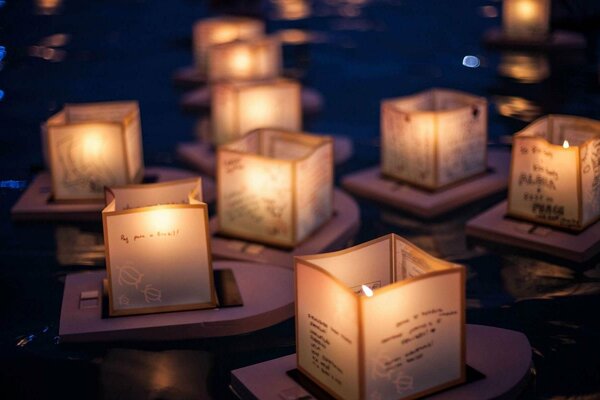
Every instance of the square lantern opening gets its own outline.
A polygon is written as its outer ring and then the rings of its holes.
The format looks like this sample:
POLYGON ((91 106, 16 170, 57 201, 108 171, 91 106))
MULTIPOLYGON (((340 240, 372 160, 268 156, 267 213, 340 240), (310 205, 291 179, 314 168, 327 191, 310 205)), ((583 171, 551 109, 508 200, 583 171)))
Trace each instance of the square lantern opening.
POLYGON ((561 115, 550 115, 537 120, 515 135, 513 141, 508 204, 508 215, 533 222, 576 231, 580 231, 598 220, 600 215, 600 121, 585 118, 561 115))
POLYGON ((295 258, 296 290, 296 343, 298 369, 336 398, 353 399, 370 399, 376 397, 388 399, 418 398, 465 381, 465 270, 463 266, 432 257, 397 235, 392 234, 337 252, 295 258))
POLYGON ((530 41, 542 40, 546 39, 549 33, 550 5, 550 0, 503 0, 503 11, 502 22, 504 35, 509 38, 530 41))
POLYGON ((382 175, 428 190, 437 190, 483 173, 487 170, 487 102, 484 98, 457 91, 445 89, 431 89, 414 95, 386 100, 381 103, 381 138, 382 142, 381 165, 382 175))
POLYGON ((241 137, 252 130, 260 128, 275 128, 294 131, 301 130, 302 122, 301 97, 301 87, 299 83, 293 80, 285 79, 275 79, 266 81, 246 82, 220 82, 212 85, 211 106, 212 142, 216 145, 221 145, 241 137))
POLYGON ((196 68, 202 72, 207 72, 209 50, 211 46, 231 42, 237 40, 247 40, 259 38, 265 34, 265 25, 263 21, 252 18, 236 16, 222 16, 220 17, 208 18, 197 21, 193 27, 193 43, 194 57, 196 68))
POLYGON ((216 307, 217 303, 213 277, 207 205, 202 203, 201 178, 191 178, 182 180, 153 184, 131 185, 106 189, 107 205, 102 213, 108 282, 109 316, 118 316, 199 309, 216 307))
POLYGON ((248 40, 240 40, 228 43, 213 46, 209 49, 208 78, 210 82, 229 80, 237 81, 260 80, 276 78, 280 75, 282 66, 281 42, 275 37, 264 37, 264 38, 248 40))
POLYGON ((231 236, 282 247, 293 247, 304 240, 329 220, 333 211, 333 145, 330 137, 273 129, 260 129, 251 132, 241 139, 219 147, 217 157, 217 210, 220 233, 231 236))
POLYGON ((143 179, 143 162, 140 115, 138 103, 133 101, 77 104, 66 104, 64 109, 50 118, 42 127, 43 145, 51 174, 53 200, 58 201, 96 201, 104 199, 104 187, 139 182, 143 179))

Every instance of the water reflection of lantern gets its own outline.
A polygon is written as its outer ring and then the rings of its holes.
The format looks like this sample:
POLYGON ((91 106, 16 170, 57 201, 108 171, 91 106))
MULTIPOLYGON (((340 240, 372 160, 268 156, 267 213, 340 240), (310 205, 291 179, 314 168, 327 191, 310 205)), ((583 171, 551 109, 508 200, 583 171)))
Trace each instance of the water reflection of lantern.
POLYGON ((292 130, 300 130, 302 122, 301 103, 301 85, 295 81, 286 79, 275 79, 266 81, 248 82, 220 82, 213 85, 211 99, 212 127, 212 140, 214 144, 219 145, 236 139, 252 130, 259 128, 278 128, 292 130))
POLYGON ((541 40, 547 37, 549 30, 550 4, 550 0, 504 0, 503 5, 503 29, 504 33, 508 38, 529 40, 541 40))
POLYGON ((333 207, 333 149, 332 140, 327 137, 274 129, 259 129, 249 133, 242 138, 219 147, 217 166, 219 232, 229 235, 281 246, 292 247, 301 242, 331 218, 333 207))
POLYGON ((143 176, 143 161, 141 139, 141 128, 138 102, 110 102, 106 103, 72 104, 66 105, 62 111, 49 118, 43 127, 43 137, 52 178, 52 192, 55 200, 96 200, 104 198, 104 187, 139 182, 143 176))
POLYGON ((523 83, 537 83, 542 81, 550 76, 550 68, 548 60, 546 56, 542 54, 530 54, 522 52, 507 52, 502 54, 498 70, 499 74, 506 77, 511 78, 523 83))
POLYGON ((210 81, 233 80, 258 80, 274 78, 280 75, 282 62, 281 57, 281 44, 277 38, 272 37, 243 41, 239 41, 213 46, 209 49, 208 66, 208 78, 210 81))
POLYGON ((335 398, 369 399, 374 398, 395 399, 416 398, 459 384, 465 380, 465 268, 431 256, 397 235, 392 234, 341 251, 295 258, 297 367, 301 372, 335 398))
POLYGON ((508 206, 508 214, 517 218, 573 230, 582 230, 600 218, 600 160, 600 121, 571 116, 551 115, 538 119, 514 136, 508 206))
POLYGON ((201 72, 205 72, 208 64, 208 51, 211 46, 231 42, 237 40, 246 40, 258 38, 264 35, 265 31, 265 27, 263 22, 253 18, 233 16, 225 16, 203 19, 196 22, 193 28, 194 57, 196 66, 201 72))
POLYGON ((381 105, 382 160, 381 170, 383 174, 398 180, 429 189, 437 189, 484 172, 486 168, 487 124, 487 102, 484 98, 457 91, 442 89, 432 89, 410 96, 384 100, 381 105))

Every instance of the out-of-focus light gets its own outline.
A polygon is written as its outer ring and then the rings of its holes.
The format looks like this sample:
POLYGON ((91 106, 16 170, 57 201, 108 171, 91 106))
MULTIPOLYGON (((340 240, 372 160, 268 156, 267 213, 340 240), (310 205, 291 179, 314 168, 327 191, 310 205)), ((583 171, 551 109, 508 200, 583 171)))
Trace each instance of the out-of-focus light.
POLYGON ((5 4, 5 0, 0 0, 0 8, 2 8, 5 4))
POLYGON ((0 188, 17 189, 22 189, 26 187, 27 186, 27 182, 26 181, 12 180, 4 180, 0 181, 0 188))
POLYGON ((498 11, 496 7, 488 5, 489 6, 481 6, 479 10, 481 15, 486 18, 494 18, 498 17, 498 11))
POLYGON ((462 62, 463 66, 465 66, 471 68, 476 68, 480 66, 480 60, 477 56, 468 55, 464 57, 462 62))
POLYGON ((0 60, 1 62, 4 58, 6 54, 6 48, 4 46, 0 46, 0 60))
POLYGON ((4 91, 0 89, 0 101, 3 100, 5 93, 4 91))

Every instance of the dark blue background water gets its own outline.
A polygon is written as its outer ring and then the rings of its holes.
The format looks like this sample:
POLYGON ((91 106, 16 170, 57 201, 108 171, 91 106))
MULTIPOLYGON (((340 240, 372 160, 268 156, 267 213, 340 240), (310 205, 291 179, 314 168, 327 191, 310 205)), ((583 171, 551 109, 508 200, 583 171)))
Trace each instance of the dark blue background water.
MULTIPOLYGON (((177 104, 183 92, 173 87, 169 78, 176 68, 191 64, 190 40, 191 24, 198 18, 228 10, 266 17, 269 31, 296 28, 310 34, 308 43, 285 46, 286 66, 310 86, 319 89, 326 101, 324 112, 305 121, 307 131, 349 135, 355 142, 356 156, 336 170, 336 177, 378 163, 379 102, 382 98, 399 96, 434 86, 457 88, 487 97, 490 101, 490 143, 501 147, 510 141, 510 135, 537 116, 547 113, 570 113, 600 119, 597 50, 597 23, 598 1, 555 1, 555 24, 584 29, 592 45, 586 50, 537 55, 551 75, 533 84, 498 75, 503 53, 482 48, 481 37, 485 29, 500 25, 498 1, 377 0, 321 1, 308 4, 308 12, 290 20, 289 6, 302 6, 302 1, 236 2, 98 0, 86 1, 66 0, 56 9, 40 7, 40 1, 0 0, 0 46, 7 48, 0 74, 0 220, 0 389, 1 398, 42 398, 59 396, 78 398, 226 398, 229 370, 294 352, 293 320, 243 337, 170 343, 67 346, 55 343, 65 274, 103 266, 98 225, 13 224, 8 212, 36 171, 42 168, 39 124, 68 102, 135 99, 141 104, 146 165, 178 165, 173 152, 177 142, 192 140, 196 116, 182 115, 177 104), (475 55, 482 64, 475 69, 462 64, 465 55, 475 55)), ((433 254, 468 265, 468 321, 523 331, 533 345, 536 378, 526 391, 525 398, 600 399, 600 267, 598 259, 585 264, 572 264, 510 249, 466 245, 464 222, 501 198, 495 197, 429 223, 360 199, 362 221, 357 243, 395 231, 433 254)))

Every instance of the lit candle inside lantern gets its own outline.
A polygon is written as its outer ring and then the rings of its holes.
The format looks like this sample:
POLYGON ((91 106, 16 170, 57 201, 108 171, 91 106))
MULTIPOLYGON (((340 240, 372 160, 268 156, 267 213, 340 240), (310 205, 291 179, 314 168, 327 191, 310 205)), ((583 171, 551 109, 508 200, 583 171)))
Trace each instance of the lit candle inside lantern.
POLYGON ((196 68, 205 73, 208 65, 208 53, 211 46, 222 44, 238 40, 247 40, 259 38, 265 34, 265 27, 263 22, 253 18, 229 16, 218 17, 203 19, 195 23, 193 30, 194 54, 196 68))
POLYGON ((373 398, 375 393, 383 399, 419 398, 465 381, 465 267, 434 258, 398 236, 391 234, 354 247, 331 253, 295 257, 297 368, 334 398, 363 399, 373 398), (377 287, 376 297, 370 287, 377 287))
POLYGON ((549 28, 550 6, 550 0, 504 0, 503 5, 503 26, 504 34, 509 38, 529 40, 540 40, 545 38, 548 34, 549 28))
POLYGON ((112 187, 106 190, 107 205, 102 212, 107 271, 108 275, 109 315, 114 316, 210 308, 216 307, 209 237, 207 205, 202 202, 201 181, 199 177, 161 183, 112 187))
POLYGON ((64 109, 50 118, 43 126, 43 142, 51 174, 54 200, 104 200, 104 187, 139 182, 143 176, 143 160, 141 144, 141 129, 138 102, 113 102, 109 103, 67 104, 64 109))
POLYGON ((215 145, 220 145, 239 138, 252 130, 260 128, 277 128, 291 130, 300 130, 302 122, 301 107, 301 91, 300 86, 296 81, 285 79, 276 79, 258 82, 219 82, 212 86, 211 106, 212 120, 212 140, 215 145))
POLYGON ((362 285, 362 290, 364 294, 368 297, 372 297, 373 296, 373 292, 372 289, 365 285, 362 285))
POLYGON ((446 186, 482 173, 486 170, 487 140, 487 101, 483 98, 456 91, 444 89, 433 89, 410 96, 384 100, 381 105, 382 175, 431 190, 446 186))
POLYGON ((220 232, 227 235, 285 247, 292 247, 304 240, 317 229, 329 220, 332 214, 333 178, 333 155, 332 140, 327 137, 274 129, 261 129, 250 132, 242 138, 219 147, 217 154, 217 210, 220 232))
POLYGON ((574 230, 582 230, 600 218, 600 193, 595 182, 600 180, 600 132, 600 122, 585 118, 555 115, 551 115, 539 119, 514 136, 508 206, 508 214, 514 217, 548 225, 574 230))
POLYGON ((274 37, 265 38, 243 41, 239 41, 213 46, 209 49, 208 78, 211 81, 234 80, 258 80, 274 78, 280 75, 281 69, 281 43, 274 37))

